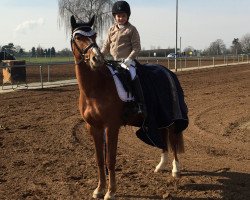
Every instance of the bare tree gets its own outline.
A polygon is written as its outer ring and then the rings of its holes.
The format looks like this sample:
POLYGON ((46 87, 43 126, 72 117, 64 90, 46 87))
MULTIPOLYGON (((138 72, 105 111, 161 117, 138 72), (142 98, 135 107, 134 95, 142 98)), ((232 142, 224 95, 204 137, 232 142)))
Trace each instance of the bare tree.
POLYGON ((217 39, 217 40, 211 43, 210 42, 210 46, 205 50, 209 55, 221 55, 225 53, 226 53, 226 46, 222 39, 217 39))
POLYGON ((93 15, 96 15, 95 20, 94 29, 102 36, 103 31, 112 23, 113 19, 111 12, 112 6, 114 2, 114 0, 58 0, 59 12, 59 27, 64 26, 66 33, 70 33, 70 19, 71 15, 74 15, 77 20, 86 22, 90 20, 93 15))
POLYGON ((250 53, 250 33, 245 34, 243 37, 242 37, 240 41, 242 49, 243 52, 246 53, 250 53))

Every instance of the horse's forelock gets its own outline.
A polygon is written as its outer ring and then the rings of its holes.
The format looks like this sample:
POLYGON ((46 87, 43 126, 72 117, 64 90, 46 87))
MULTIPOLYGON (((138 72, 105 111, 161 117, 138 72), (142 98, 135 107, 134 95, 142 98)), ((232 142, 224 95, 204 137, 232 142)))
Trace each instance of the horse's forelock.
POLYGON ((88 32, 92 30, 92 29, 89 25, 85 23, 81 23, 80 25, 79 23, 75 29, 76 30, 82 30, 86 32, 88 32))

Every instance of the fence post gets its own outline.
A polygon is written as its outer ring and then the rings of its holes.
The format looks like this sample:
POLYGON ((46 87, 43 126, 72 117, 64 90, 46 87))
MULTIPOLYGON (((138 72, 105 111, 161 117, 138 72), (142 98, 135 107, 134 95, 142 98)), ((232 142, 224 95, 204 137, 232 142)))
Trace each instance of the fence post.
POLYGON ((182 72, 182 58, 180 58, 180 68, 182 72))
POLYGON ((48 65, 48 82, 50 82, 50 65, 48 65))
POLYGON ((213 57, 213 66, 215 66, 215 57, 213 57))
POLYGON ((169 62, 169 57, 168 60, 168 69, 170 69, 169 62))
POLYGON ((42 70, 42 65, 40 65, 40 75, 41 87, 43 90, 43 83, 42 70))

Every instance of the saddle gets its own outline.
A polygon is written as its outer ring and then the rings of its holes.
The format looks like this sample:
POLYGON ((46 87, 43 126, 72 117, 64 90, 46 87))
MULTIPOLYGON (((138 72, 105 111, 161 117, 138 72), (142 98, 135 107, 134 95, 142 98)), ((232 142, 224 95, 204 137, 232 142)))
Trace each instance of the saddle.
POLYGON ((108 60, 106 60, 106 64, 112 68, 116 73, 115 74, 121 82, 124 89, 127 93, 129 93, 133 94, 133 92, 131 82, 132 81, 131 77, 130 72, 122 67, 121 68, 120 61, 108 60))

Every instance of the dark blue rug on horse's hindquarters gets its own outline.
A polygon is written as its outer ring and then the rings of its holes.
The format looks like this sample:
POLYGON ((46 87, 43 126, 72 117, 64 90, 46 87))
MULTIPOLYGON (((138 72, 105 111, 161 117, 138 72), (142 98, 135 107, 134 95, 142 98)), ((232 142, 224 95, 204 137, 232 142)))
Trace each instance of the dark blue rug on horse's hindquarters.
POLYGON ((140 128, 136 133, 137 137, 146 143, 150 145, 155 146, 159 148, 166 148, 166 144, 162 137, 159 128, 167 127, 175 122, 176 124, 177 131, 180 132, 186 129, 188 125, 188 110, 186 104, 184 100, 184 94, 176 75, 171 71, 161 65, 145 64, 137 67, 137 73, 139 77, 142 87, 146 105, 147 109, 148 115, 145 121, 145 125, 147 129, 140 128))

